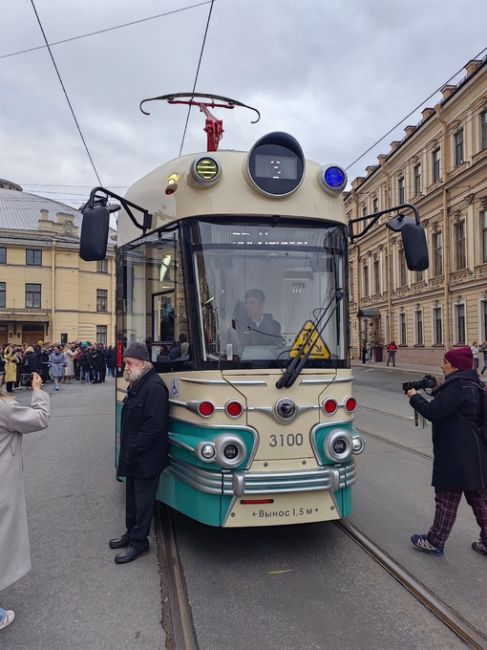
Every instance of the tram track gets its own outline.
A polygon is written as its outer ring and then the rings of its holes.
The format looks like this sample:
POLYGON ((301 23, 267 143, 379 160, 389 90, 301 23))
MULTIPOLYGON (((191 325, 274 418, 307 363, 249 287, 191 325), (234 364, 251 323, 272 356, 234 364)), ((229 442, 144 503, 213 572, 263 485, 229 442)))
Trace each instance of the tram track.
POLYGON ((198 650, 192 615, 187 593, 183 570, 178 551, 171 517, 169 508, 161 503, 157 503, 155 511, 155 528, 161 574, 162 623, 166 633, 166 649, 171 650, 198 650))
POLYGON ((485 650, 487 646, 487 637, 431 591, 371 540, 346 520, 341 520, 334 523, 377 563, 419 601, 423 605, 469 647, 475 650, 485 650))
POLYGON ((433 459, 433 455, 420 451, 384 437, 378 434, 370 432, 365 429, 361 427, 357 427, 358 431, 372 438, 379 440, 388 444, 392 446, 419 456, 432 461, 433 459))

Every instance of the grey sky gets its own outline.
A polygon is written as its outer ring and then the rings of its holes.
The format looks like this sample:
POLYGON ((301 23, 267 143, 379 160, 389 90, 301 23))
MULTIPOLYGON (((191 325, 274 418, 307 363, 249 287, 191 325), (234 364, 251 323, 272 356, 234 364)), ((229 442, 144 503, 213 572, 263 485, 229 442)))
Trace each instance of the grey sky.
MULTIPOLYGON (((323 162, 336 162, 346 166, 409 111, 486 46, 487 2, 481 0, 314 0, 216 0, 214 7, 197 90, 227 95, 258 108, 263 116, 259 124, 251 126, 252 113, 239 109, 217 113, 224 119, 225 134, 220 148, 248 149, 265 132, 285 129, 299 140, 307 157, 323 162)), ((187 109, 160 103, 150 104, 151 117, 142 116, 137 107, 142 98, 172 92, 191 90, 210 4, 130 27, 53 47, 53 52, 82 129, 104 185, 125 186, 178 153, 187 109)), ((18 182, 27 190, 57 198, 78 207, 96 180, 76 129, 46 49, 0 60, 0 87, 3 91, 0 118, 0 176, 18 182)), ((194 4, 198 0, 35 0, 49 42, 194 4)), ((0 0, 0 55, 44 43, 29 0, 0 0)), ((205 150, 202 115, 193 109, 183 152, 205 150)), ((376 153, 389 151, 389 141, 402 136, 402 127, 349 171, 350 179, 363 173, 366 165, 376 163, 376 153)), ((419 112, 406 123, 416 123, 420 118, 419 112)))

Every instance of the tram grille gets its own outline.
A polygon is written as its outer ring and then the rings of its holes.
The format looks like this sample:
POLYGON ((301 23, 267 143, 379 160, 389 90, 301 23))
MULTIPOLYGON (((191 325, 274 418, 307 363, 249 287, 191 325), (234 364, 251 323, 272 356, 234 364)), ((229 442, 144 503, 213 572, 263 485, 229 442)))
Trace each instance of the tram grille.
POLYGON ((315 470, 282 472, 256 472, 223 470, 218 472, 203 469, 172 458, 166 473, 202 492, 228 496, 235 496, 280 493, 290 493, 323 490, 334 490, 352 485, 356 479, 355 463, 353 459, 348 465, 339 467, 323 467, 315 470))

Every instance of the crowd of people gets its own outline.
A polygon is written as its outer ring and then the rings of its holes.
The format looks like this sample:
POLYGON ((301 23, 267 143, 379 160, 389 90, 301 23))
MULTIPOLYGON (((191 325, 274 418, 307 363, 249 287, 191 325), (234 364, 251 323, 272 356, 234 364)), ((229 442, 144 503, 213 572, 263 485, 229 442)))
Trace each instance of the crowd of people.
POLYGON ((61 383, 76 381, 86 384, 104 383, 107 373, 111 376, 115 376, 116 356, 115 349, 111 346, 106 346, 100 343, 92 343, 88 341, 54 345, 48 342, 39 341, 34 345, 23 344, 19 345, 7 343, 0 347, 0 390, 5 385, 7 392, 11 393, 16 388, 25 387, 31 389, 32 373, 38 373, 44 383, 52 381, 57 392, 61 383))

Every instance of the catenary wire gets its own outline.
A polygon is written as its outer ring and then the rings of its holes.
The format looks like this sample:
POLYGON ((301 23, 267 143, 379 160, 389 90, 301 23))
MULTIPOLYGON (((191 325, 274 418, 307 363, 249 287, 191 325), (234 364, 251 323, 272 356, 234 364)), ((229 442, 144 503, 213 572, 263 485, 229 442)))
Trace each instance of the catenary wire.
MULTIPOLYGON (((386 138, 389 135, 417 111, 428 101, 438 93, 447 84, 462 72, 463 66, 449 78, 449 79, 427 97, 380 138, 344 169, 348 170, 359 161, 386 138)), ((473 57, 474 60, 478 58, 487 51, 487 47, 486 47, 473 57)))
POLYGON ((45 45, 37 46, 18 51, 0 55, 0 59, 5 59, 45 48, 50 46, 54 46, 93 36, 131 26, 156 19, 179 13, 200 7, 205 5, 210 4, 211 0, 205 0, 205 1, 155 15, 136 20, 106 28, 82 34, 50 43, 45 45))
MULTIPOLYGON (((204 34, 197 67, 193 86, 192 93, 195 92, 204 51, 206 42, 207 35, 211 18, 214 2, 214 0, 211 0, 211 2, 204 34)), ((191 108, 189 104, 188 108, 185 124, 178 156, 181 156, 183 148, 187 130, 191 108)))
POLYGON ((43 26, 36 8, 34 0, 31 0, 32 6, 44 39, 52 62, 64 94, 83 144, 93 169, 98 182, 101 187, 102 182, 84 137, 72 105, 63 82, 45 33, 43 26))

